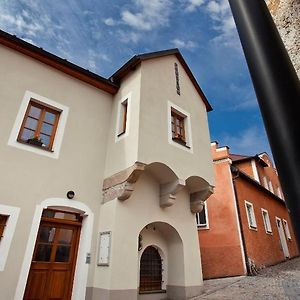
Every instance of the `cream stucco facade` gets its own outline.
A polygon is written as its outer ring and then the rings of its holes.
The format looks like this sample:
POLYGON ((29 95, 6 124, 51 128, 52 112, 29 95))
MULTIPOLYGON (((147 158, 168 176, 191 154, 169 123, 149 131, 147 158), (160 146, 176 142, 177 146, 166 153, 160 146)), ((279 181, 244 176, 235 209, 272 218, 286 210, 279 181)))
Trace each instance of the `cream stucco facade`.
POLYGON ((178 50, 172 50, 137 56, 128 62, 108 80, 84 70, 16 38, 1 32, 0 61, 1 66, 0 95, 1 108, 0 113, 0 215, 9 216, 0 244, 0 253, 6 253, 0 261, 0 286, 3 299, 28 299, 25 292, 33 262, 33 256, 42 223, 42 214, 45 209, 76 213, 82 217, 81 229, 72 281, 71 296, 59 299, 89 300, 138 299, 187 299, 201 293, 202 275, 195 213, 202 209, 204 202, 212 192, 214 183, 207 117, 207 113, 211 108, 178 50), (61 110, 52 151, 17 141, 30 98, 61 110), (153 294, 139 292, 141 256, 149 245, 157 250, 162 262, 160 290, 153 294), (186 144, 178 143, 172 138, 171 125, 171 113, 173 109, 184 118, 186 144), (178 66, 180 93, 176 89, 176 80, 174 64, 178 66), (69 200, 66 195, 68 191, 75 191, 75 197, 69 200), (126 118, 121 121, 123 105, 126 105, 126 118), (123 120, 124 131, 120 134, 118 129, 123 120))

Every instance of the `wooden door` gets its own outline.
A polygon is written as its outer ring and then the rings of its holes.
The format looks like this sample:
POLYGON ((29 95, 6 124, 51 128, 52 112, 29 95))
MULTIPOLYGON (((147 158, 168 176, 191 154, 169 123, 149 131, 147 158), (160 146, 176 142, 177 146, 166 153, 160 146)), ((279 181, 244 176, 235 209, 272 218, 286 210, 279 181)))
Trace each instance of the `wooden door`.
POLYGON ((141 292, 162 291, 162 260, 158 250, 151 246, 146 248, 141 257, 140 268, 140 287, 139 291, 141 292))
POLYGON ((26 288, 24 296, 24 300, 67 300, 71 299, 72 286, 78 247, 81 224, 81 220, 77 221, 43 217, 41 221, 37 238, 26 288))

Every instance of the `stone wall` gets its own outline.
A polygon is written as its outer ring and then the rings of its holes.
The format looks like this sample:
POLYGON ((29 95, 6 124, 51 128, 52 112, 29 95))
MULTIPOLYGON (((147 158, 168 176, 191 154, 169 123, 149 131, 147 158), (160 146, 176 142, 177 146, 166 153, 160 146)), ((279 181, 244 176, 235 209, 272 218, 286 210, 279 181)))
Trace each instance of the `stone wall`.
POLYGON ((296 71, 299 78, 300 78, 300 22, 300 0, 266 0, 267 3, 276 25, 291 59, 296 71))

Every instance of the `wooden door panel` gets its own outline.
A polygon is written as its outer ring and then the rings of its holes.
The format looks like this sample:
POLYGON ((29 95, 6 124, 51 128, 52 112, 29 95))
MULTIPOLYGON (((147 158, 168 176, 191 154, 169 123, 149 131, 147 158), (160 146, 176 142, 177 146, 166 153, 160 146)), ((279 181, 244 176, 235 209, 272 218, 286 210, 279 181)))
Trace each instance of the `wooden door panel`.
POLYGON ((46 288, 47 276, 48 272, 45 270, 38 270, 36 271, 31 273, 28 280, 28 284, 30 287, 30 289, 27 289, 26 296, 25 294, 25 299, 32 300, 36 300, 43 299, 43 295, 46 288))
POLYGON ((57 270, 51 272, 50 278, 49 282, 50 282, 51 289, 49 289, 48 294, 48 299, 55 300, 59 300, 66 299, 66 284, 69 280, 69 278, 70 272, 66 272, 65 270, 57 270))

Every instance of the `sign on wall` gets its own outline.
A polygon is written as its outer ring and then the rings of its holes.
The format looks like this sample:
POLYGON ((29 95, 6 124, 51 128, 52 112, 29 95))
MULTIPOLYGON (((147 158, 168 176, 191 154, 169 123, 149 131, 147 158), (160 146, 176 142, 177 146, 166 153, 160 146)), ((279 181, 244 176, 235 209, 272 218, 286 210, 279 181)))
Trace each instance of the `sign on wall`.
POLYGON ((98 256, 98 260, 97 265, 100 266, 107 266, 109 265, 110 251, 111 236, 111 232, 109 231, 105 232, 101 232, 99 238, 98 256))

